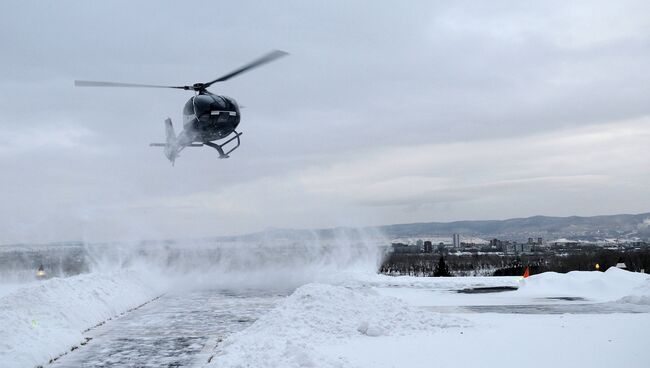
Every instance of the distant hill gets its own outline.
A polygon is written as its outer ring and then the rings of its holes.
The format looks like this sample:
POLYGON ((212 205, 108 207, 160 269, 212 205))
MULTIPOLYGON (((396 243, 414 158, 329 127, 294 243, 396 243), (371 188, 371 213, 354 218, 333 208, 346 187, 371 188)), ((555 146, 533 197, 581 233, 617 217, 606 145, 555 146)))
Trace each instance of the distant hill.
MULTIPOLYGON (((543 237, 545 241, 560 239, 595 241, 609 239, 631 240, 638 239, 650 242, 650 213, 581 217, 577 216, 563 217, 538 216, 499 220, 410 223, 358 228, 343 227, 324 229, 268 229, 264 231, 242 235, 209 237, 195 240, 199 241, 254 242, 279 241, 283 243, 298 243, 326 240, 337 242, 354 241, 363 241, 385 237, 390 239, 405 238, 450 238, 455 233, 461 234, 461 239, 482 240, 493 239, 524 241, 530 237, 543 237)), ((82 247, 84 242, 68 242, 68 243, 0 245, 0 251, 22 250, 43 247, 82 247)), ((143 245, 165 242, 181 244, 185 241, 169 239, 142 241, 143 245)))
POLYGON ((577 216, 563 217, 538 216, 503 220, 440 222, 418 223, 381 226, 379 228, 383 233, 392 238, 406 237, 449 236, 454 233, 484 238, 495 238, 521 240, 530 237, 542 237, 549 240, 559 238, 591 240, 618 238, 627 239, 635 238, 650 239, 650 212, 640 214, 628 214, 582 217, 577 216))
POLYGON ((260 232, 237 236, 214 238, 220 240, 229 240, 260 241, 278 239, 297 241, 313 239, 362 239, 381 234, 391 239, 402 238, 420 238, 450 237, 454 233, 459 233, 464 238, 472 237, 486 239, 497 238, 505 240, 525 240, 529 237, 542 237, 546 240, 553 240, 563 238, 574 240, 633 239, 638 238, 650 241, 650 212, 641 214, 628 214, 582 217, 577 216, 563 217, 538 216, 500 220, 435 222, 400 224, 360 228, 337 228, 312 230, 296 229, 270 229, 260 232))

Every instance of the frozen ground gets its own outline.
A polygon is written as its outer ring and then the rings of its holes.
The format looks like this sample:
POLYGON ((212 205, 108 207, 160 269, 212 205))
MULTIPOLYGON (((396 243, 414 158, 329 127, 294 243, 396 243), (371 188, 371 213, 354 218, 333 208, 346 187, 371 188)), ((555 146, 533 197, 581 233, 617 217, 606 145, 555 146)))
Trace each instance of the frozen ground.
POLYGON ((126 311, 154 297, 159 293, 143 274, 125 270, 109 273, 98 273, 82 275, 63 279, 55 278, 36 283, 25 284, 0 297, 0 367, 32 367, 46 363, 53 358, 84 341, 82 331, 126 311))
POLYGON ((319 347, 318 353, 348 361, 348 366, 372 367, 526 367, 647 367, 650 355, 645 337, 650 325, 648 314, 566 315, 521 315, 485 313, 481 314, 461 315, 473 323, 471 328, 441 329, 435 333, 419 333, 404 337, 383 336, 375 338, 359 336, 333 344, 319 347))
POLYGON ((80 245, 75 252, 52 250, 55 246, 0 249, 4 256, 0 261, 0 368, 47 366, 52 359, 57 366, 179 366, 202 365, 216 352, 215 347, 232 332, 246 327, 267 310, 279 299, 272 295, 288 295, 298 286, 350 269, 376 269, 383 248, 377 246, 380 242, 360 234, 339 234, 333 239, 323 239, 307 232, 302 239, 267 238, 244 241, 199 241, 80 245), (44 264, 49 280, 36 280, 34 275, 39 264, 44 264))
POLYGON ((276 294, 259 291, 244 291, 236 293, 217 290, 197 290, 185 292, 177 292, 166 294, 158 300, 83 335, 93 339, 77 352, 65 356, 53 363, 52 368, 105 367, 176 367, 199 366, 207 362, 212 354, 212 349, 219 341, 233 332, 241 330, 249 326, 262 314, 268 311, 282 296, 276 294))
POLYGON ((362 277, 350 282, 337 285, 312 284, 301 287, 288 299, 249 328, 228 338, 211 364, 216 367, 268 366, 279 367, 447 367, 475 366, 486 367, 572 367, 579 366, 602 367, 620 366, 631 367, 647 367, 650 357, 645 336, 650 328, 650 308, 647 302, 650 289, 649 276, 613 269, 607 272, 576 272, 564 275, 550 273, 534 276, 524 281, 514 278, 388 278, 381 276, 362 277), (461 289, 518 285, 520 290, 495 293, 457 293, 461 289))
POLYGON ((650 357, 644 337, 650 329, 650 276, 613 269, 603 272, 546 273, 523 280, 518 277, 421 278, 397 277, 320 268, 314 275, 290 273, 290 278, 274 272, 275 266, 255 273, 239 273, 234 277, 197 273, 181 278, 155 280, 141 272, 121 270, 88 274, 27 284, 0 297, 0 367, 34 367, 66 352, 51 367, 181 367, 198 366, 219 367, 456 367, 460 366, 537 367, 611 366, 646 367, 650 357), (120 313, 162 294, 161 298, 116 318, 120 313), (285 292, 269 292, 271 285, 294 285, 285 292), (319 282, 299 286, 295 281, 311 279, 319 282), (226 292, 220 285, 229 284, 234 291, 226 292), (85 330, 110 318, 106 324, 85 330), (81 346, 70 353, 70 346, 81 346))
POLYGON ((360 336, 371 338, 386 336, 394 338, 407 338, 414 334, 466 326, 468 322, 462 318, 426 311, 410 306, 398 299, 382 296, 371 290, 363 290, 341 286, 321 284, 309 284, 299 288, 286 300, 247 329, 232 336, 223 343, 211 365, 217 367, 265 366, 270 367, 343 367, 350 366, 349 358, 339 354, 329 354, 322 349, 346 341, 351 341, 360 336))
POLYGON ((15 283, 11 282, 13 283, 4 283, 0 284, 0 298, 4 297, 4 296, 12 293, 17 290, 24 288, 27 288, 31 286, 36 285, 36 282, 15 283))

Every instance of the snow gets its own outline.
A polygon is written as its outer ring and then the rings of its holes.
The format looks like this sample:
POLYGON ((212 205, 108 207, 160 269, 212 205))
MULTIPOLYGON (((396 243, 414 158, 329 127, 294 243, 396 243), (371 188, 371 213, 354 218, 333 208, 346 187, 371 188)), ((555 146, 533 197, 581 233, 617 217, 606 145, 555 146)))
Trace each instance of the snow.
POLYGON ((117 271, 110 273, 98 273, 86 274, 68 278, 55 278, 27 285, 7 294, 0 298, 0 359, 3 367, 31 367, 44 364, 83 341, 82 331, 115 316, 156 296, 157 292, 148 278, 134 271, 117 271))
POLYGON ((592 315, 519 315, 490 313, 463 315, 474 322, 474 327, 440 330, 435 334, 419 333, 406 337, 384 336, 372 339, 352 338, 318 349, 318 353, 330 357, 335 357, 346 362, 346 366, 375 368, 402 367, 416 368, 435 367, 518 367, 534 368, 563 367, 646 367, 650 356, 644 334, 650 327, 650 320, 647 315, 629 314, 592 315))
MULTIPOLYGON (((216 273, 189 273, 175 281, 164 279, 168 290, 207 283, 221 288, 223 282, 242 289, 250 286, 289 285, 311 279, 318 281, 298 287, 289 297, 277 297, 280 303, 246 329, 230 335, 218 344, 210 332, 213 326, 224 322, 224 314, 199 301, 188 319, 204 326, 202 330, 169 315, 169 307, 162 304, 150 308, 149 318, 170 318, 178 323, 177 328, 195 337, 193 344, 214 341, 204 347, 188 344, 187 351, 205 351, 214 356, 208 367, 417 367, 442 366, 557 367, 580 366, 605 367, 613 366, 644 367, 650 358, 647 342, 641 338, 650 327, 650 276, 613 268, 603 272, 544 273, 524 279, 520 277, 454 277, 450 278, 394 277, 359 271, 339 271, 326 267, 309 269, 329 272, 299 272, 300 278, 287 278, 264 269, 251 275, 224 273, 219 281, 216 273), (515 290, 495 293, 465 294, 458 290, 486 287, 519 287, 515 290)), ((134 270, 114 270, 15 285, 5 285, 0 294, 0 366, 9 368, 41 365, 83 341, 82 331, 159 295, 161 291, 151 277, 134 270)), ((138 329, 148 325, 133 314, 122 325, 138 329)), ((153 341, 167 330, 163 322, 156 332, 146 331, 153 341)), ((186 295, 166 299, 180 303, 176 310, 185 310, 186 295)), ((94 348, 104 351, 107 344, 99 342, 94 348)), ((93 347, 89 345, 81 350, 91 354, 93 347)), ((214 303, 219 304, 221 299, 215 296, 214 303)))
MULTIPOLYGON (((512 303, 513 297, 512 292, 499 293, 471 294, 458 293, 458 290, 491 287, 510 287, 515 288, 520 285, 521 277, 517 276, 491 277, 451 277, 447 278, 429 277, 413 277, 409 276, 399 277, 389 277, 382 275, 377 275, 374 282, 366 281, 365 284, 371 286, 380 294, 399 298, 414 306, 456 306, 479 305, 502 305, 512 303)), ((518 304, 527 304, 530 298, 516 298, 518 304)))
POLYGON ((211 365, 217 367, 265 366, 274 367, 301 367, 305 366, 332 367, 350 366, 347 362, 338 358, 320 354, 317 348, 333 344, 338 341, 356 338, 375 338, 381 336, 410 336, 415 333, 430 332, 450 328, 469 325, 467 321, 461 318, 428 312, 413 307, 398 299, 380 295, 368 289, 362 290, 339 286, 313 283, 301 287, 276 308, 258 320, 249 328, 228 338, 224 343, 211 365))
POLYGON ((365 281, 367 285, 377 286, 394 287, 426 288, 431 289, 442 289, 455 290, 469 288, 507 286, 518 287, 521 276, 497 276, 493 277, 479 276, 457 277, 427 277, 401 276, 397 277, 382 275, 365 275, 365 281))
POLYGON ((606 272, 592 271, 575 271, 564 274, 549 272, 531 276, 523 280, 517 294, 528 296, 543 296, 560 297, 565 296, 585 298, 594 301, 612 301, 629 296, 634 296, 650 294, 650 275, 625 271, 615 267, 611 267, 606 272))
POLYGON ((31 286, 36 284, 36 282, 26 282, 24 283, 4 283, 0 284, 0 298, 4 297, 4 296, 12 293, 23 288, 31 286))
POLYGON ((162 297, 84 334, 84 336, 93 339, 88 344, 58 360, 47 368, 112 367, 149 367, 153 368, 172 367, 193 367, 208 361, 218 340, 233 333, 244 329, 252 324, 260 316, 268 312, 283 296, 270 293, 255 291, 236 292, 211 289, 187 289, 183 291, 165 293, 162 297))
POLYGON ((650 357, 643 335, 650 327, 650 308, 626 309, 624 303, 648 305, 650 286, 649 276, 616 269, 605 272, 573 272, 566 274, 548 273, 532 276, 524 280, 518 277, 424 278, 347 274, 347 281, 331 278, 335 285, 311 284, 302 287, 248 329, 231 336, 223 342, 209 366, 220 367, 426 367, 435 366, 564 367, 577 366, 608 367, 612 366, 645 367, 650 357), (467 287, 519 286, 519 290, 484 294, 465 294, 456 292, 467 287), (522 312, 521 305, 530 307, 522 312), (585 298, 572 302, 575 297, 585 298))
POLYGON ((613 267, 604 272, 594 271, 576 271, 565 274, 549 272, 531 276, 525 279, 521 277, 465 277, 443 278, 398 277, 388 278, 379 275, 374 282, 368 280, 363 284, 373 286, 380 294, 399 298, 414 306, 486 306, 509 305, 527 305, 573 303, 558 298, 580 298, 582 303, 592 303, 615 302, 650 305, 650 275, 630 272, 613 267), (465 294, 456 292, 462 289, 502 286, 519 288, 515 291, 479 294, 465 294))

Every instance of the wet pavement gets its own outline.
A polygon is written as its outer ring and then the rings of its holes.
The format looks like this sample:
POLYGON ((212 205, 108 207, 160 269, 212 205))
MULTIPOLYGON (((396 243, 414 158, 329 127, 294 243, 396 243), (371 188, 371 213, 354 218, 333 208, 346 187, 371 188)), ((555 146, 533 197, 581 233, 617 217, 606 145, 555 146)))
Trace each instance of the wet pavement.
MULTIPOLYGON (((446 313, 493 313, 516 314, 601 314, 624 313, 650 313, 650 306, 624 303, 584 303, 584 299, 578 298, 576 303, 567 303, 549 304, 549 303, 513 305, 483 305, 461 306, 428 306, 423 308, 437 312, 446 313)), ((544 297, 544 301, 549 300, 544 297)))
POLYGON ((92 339, 85 345, 59 359, 50 366, 54 368, 75 367, 179 367, 200 366, 209 359, 216 344, 232 333, 246 328, 283 298, 283 295, 254 291, 234 293, 219 291, 202 290, 176 294, 167 294, 159 299, 102 326, 87 332, 84 336, 92 339))
POLYGON ((466 288, 455 291, 458 293, 467 294, 476 294, 491 293, 500 292, 513 291, 519 288, 515 286, 494 286, 492 287, 482 287, 466 288))

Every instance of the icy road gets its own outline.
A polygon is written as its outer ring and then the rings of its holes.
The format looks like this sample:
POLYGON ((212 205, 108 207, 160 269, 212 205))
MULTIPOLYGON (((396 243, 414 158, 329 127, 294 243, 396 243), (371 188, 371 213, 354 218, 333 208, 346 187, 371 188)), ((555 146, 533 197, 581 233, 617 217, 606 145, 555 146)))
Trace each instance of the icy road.
POLYGON ((282 297, 281 295, 255 291, 233 293, 213 290, 203 290, 183 293, 167 294, 152 302, 119 318, 87 332, 84 336, 92 338, 89 343, 57 360, 51 367, 61 368, 66 367, 183 367, 200 366, 207 362, 219 341, 234 332, 244 329, 275 305, 282 297))

